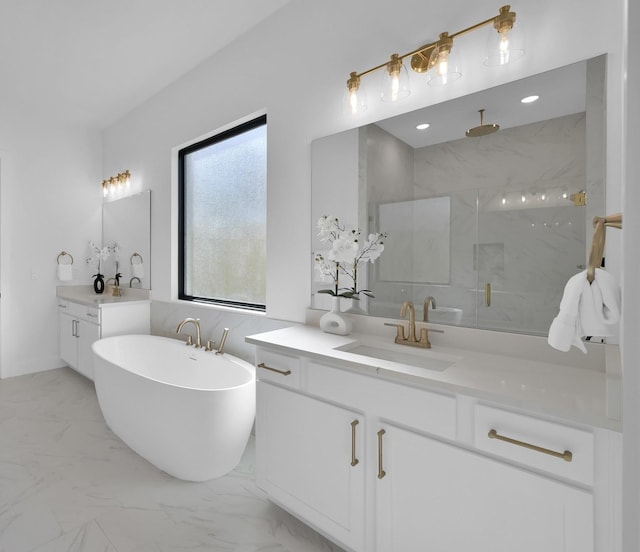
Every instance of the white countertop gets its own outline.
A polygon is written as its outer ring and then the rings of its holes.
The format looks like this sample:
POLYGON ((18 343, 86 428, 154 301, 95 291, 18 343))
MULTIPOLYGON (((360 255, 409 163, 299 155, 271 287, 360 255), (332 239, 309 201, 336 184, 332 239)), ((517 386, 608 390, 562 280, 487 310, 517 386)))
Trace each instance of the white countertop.
POLYGON ((566 364, 560 364, 501 354, 493 354, 455 347, 434 345, 432 350, 393 344, 393 337, 354 333, 346 337, 324 333, 317 327, 308 325, 291 327, 245 337, 248 343, 274 348, 280 351, 303 355, 363 373, 411 385, 457 393, 523 409, 535 413, 557 417, 567 421, 620 431, 622 422, 609 416, 608 412, 619 410, 608 405, 606 401, 621 400, 607 392, 607 374, 605 370, 597 370, 566 364), (426 363, 430 358, 452 362, 450 366, 441 371, 367 357, 335 348, 347 347, 355 342, 414 355, 423 355, 426 363))
POLYGON ((56 291, 56 297, 84 305, 101 307, 126 303, 135 303, 139 302, 146 303, 150 303, 150 291, 136 288, 120 288, 121 292, 121 296, 113 296, 111 287, 107 288, 104 293, 100 294, 95 293, 92 286, 88 285, 84 286, 81 285, 77 286, 57 286, 56 291))

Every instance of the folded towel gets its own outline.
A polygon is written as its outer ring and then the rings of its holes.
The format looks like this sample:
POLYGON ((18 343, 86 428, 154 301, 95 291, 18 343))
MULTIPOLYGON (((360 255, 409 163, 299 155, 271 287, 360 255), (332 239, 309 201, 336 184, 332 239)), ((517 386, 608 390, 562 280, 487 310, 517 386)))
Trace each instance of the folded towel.
POLYGON ((561 351, 568 351, 572 345, 586 353, 586 349, 581 338, 585 336, 593 336, 604 337, 617 335, 617 327, 620 317, 620 288, 614 277, 602 269, 596 269, 594 281, 590 285, 587 279, 587 272, 583 271, 570 278, 566 285, 558 314, 550 326, 548 338, 549 345, 561 351))
POLYGON ((132 275, 133 277, 144 278, 144 267, 143 263, 139 263, 133 264, 132 262, 132 275))
POLYGON ((73 273, 72 264, 57 264, 57 274, 58 280, 63 281, 69 281, 73 279, 73 273))

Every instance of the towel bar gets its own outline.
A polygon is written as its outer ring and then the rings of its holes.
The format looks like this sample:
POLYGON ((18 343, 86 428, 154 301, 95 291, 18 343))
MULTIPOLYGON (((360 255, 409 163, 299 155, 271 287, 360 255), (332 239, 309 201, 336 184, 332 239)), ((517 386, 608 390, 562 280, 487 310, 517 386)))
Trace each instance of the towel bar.
POLYGON ((589 259, 587 274, 587 279, 591 285, 595 277, 595 269, 601 266, 604 251, 606 232, 606 226, 622 229, 622 214, 618 213, 605 217, 595 217, 593 222, 595 229, 589 259))

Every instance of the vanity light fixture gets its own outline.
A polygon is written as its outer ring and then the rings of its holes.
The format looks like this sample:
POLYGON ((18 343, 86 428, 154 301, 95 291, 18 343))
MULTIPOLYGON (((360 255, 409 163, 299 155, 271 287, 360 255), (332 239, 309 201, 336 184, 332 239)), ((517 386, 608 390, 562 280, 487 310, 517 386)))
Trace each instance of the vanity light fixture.
POLYGON ((383 74, 383 79, 381 97, 382 101, 394 101, 406 97, 410 94, 409 79, 407 71, 402 61, 397 54, 393 54, 390 60, 387 64, 386 70, 383 74))
POLYGON ((125 171, 102 181, 103 197, 122 195, 125 193, 130 186, 131 175, 129 170, 125 170, 125 171))
POLYGON ((491 32, 491 40, 486 52, 484 61, 485 65, 504 65, 524 54, 524 50, 512 36, 516 20, 516 13, 511 11, 510 4, 500 7, 498 15, 451 34, 447 32, 440 33, 438 40, 420 47, 403 55, 395 54, 391 55, 390 60, 362 72, 351 72, 347 84, 347 90, 345 96, 345 112, 356 114, 366 110, 368 101, 360 78, 384 68, 381 97, 382 101, 395 101, 410 95, 409 78, 403 61, 410 57, 410 65, 414 72, 427 74, 429 85, 445 85, 462 75, 454 50, 454 39, 460 36, 491 24, 495 28, 491 32))
POLYGON ((532 103, 538 100, 540 96, 536 95, 531 95, 520 99, 521 103, 526 104, 532 103))
POLYGON ((502 7, 498 16, 494 19, 493 24, 494 28, 498 33, 489 33, 484 62, 485 66, 497 66, 504 65, 523 56, 525 52, 521 42, 521 38, 518 34, 518 30, 515 26, 515 13, 510 11, 509 5, 502 7))

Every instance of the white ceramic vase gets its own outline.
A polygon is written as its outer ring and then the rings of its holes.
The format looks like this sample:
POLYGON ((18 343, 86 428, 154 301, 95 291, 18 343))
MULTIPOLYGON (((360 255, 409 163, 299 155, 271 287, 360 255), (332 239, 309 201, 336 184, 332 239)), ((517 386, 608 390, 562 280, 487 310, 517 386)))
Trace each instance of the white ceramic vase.
POLYGON ((340 312, 340 297, 332 296, 331 310, 324 314, 320 319, 320 328, 325 332, 340 335, 348 335, 352 329, 352 324, 351 320, 340 312))
POLYGON ((368 314, 366 310, 361 307, 361 300, 357 299, 350 299, 350 307, 344 312, 351 314, 366 315, 368 314))

